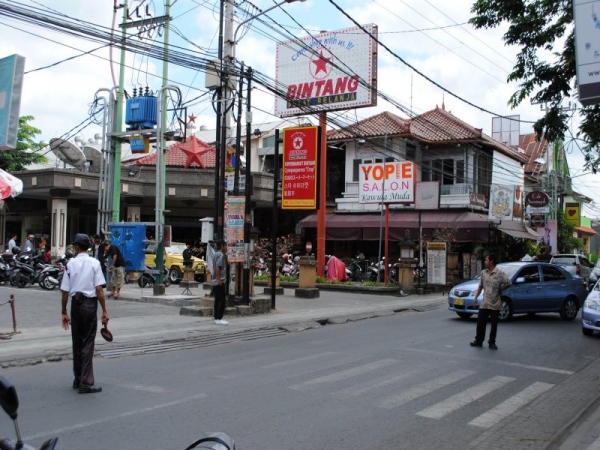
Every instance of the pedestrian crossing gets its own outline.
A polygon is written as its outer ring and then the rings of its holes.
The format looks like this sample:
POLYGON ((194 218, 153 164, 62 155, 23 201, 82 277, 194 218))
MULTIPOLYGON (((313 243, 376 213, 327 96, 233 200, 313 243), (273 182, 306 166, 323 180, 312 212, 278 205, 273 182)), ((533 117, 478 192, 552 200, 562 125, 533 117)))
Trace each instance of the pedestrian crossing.
MULTIPOLYGON (((295 371, 295 375, 286 379, 291 382, 286 387, 291 390, 301 392, 312 391, 321 392, 343 401, 358 401, 363 406, 367 404, 376 409, 391 410, 398 408, 413 409, 416 416, 432 420, 441 420, 461 411, 470 410, 467 424, 472 427, 487 429, 524 407, 556 385, 556 384, 531 378, 540 372, 539 367, 532 367, 523 373, 524 367, 518 366, 518 373, 523 375, 506 374, 486 375, 477 371, 460 368, 443 373, 445 365, 423 364, 419 370, 406 369, 406 361, 390 358, 375 360, 351 359, 332 352, 324 353, 277 363, 295 371), (324 366, 306 365, 308 361, 315 363, 322 357, 324 366)), ((568 376, 571 372, 556 369, 541 371, 555 378, 568 376)))

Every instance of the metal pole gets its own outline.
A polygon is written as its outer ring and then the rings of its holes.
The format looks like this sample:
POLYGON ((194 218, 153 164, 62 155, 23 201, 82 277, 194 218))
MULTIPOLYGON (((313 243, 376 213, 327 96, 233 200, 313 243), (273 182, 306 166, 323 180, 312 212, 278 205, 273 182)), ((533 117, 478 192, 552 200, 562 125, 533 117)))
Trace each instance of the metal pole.
MULTIPOLYGON (((120 218, 120 200, 121 178, 121 143, 113 140, 114 154, 111 153, 111 159, 114 159, 115 163, 108 167, 112 176, 111 190, 112 188, 111 204, 109 209, 112 213, 111 222, 118 222, 120 218)), ((115 121, 114 132, 121 132, 123 124, 124 83, 125 71, 126 55, 125 51, 126 47, 126 39, 127 35, 125 26, 122 30, 120 65, 119 86, 117 94, 117 104, 115 116, 115 121)), ((123 25, 128 21, 128 0, 123 0, 123 25)))
POLYGON ((16 314, 15 307, 14 302, 15 304, 14 295, 13 293, 12 295, 11 293, 9 302, 11 306, 12 317, 13 325, 13 333, 17 333, 17 329, 16 314))
POLYGON ((327 147, 326 124, 326 112, 319 112, 319 122, 321 138, 319 181, 319 203, 317 227, 317 275, 324 277, 326 237, 326 211, 327 207, 326 203, 327 179, 327 147))
POLYGON ((247 71, 247 83, 246 136, 245 154, 246 160, 245 175, 245 231, 244 235, 245 239, 245 262, 243 276, 243 284, 242 303, 249 306, 250 300, 250 236, 252 223, 251 222, 251 188, 252 184, 251 163, 251 136, 252 130, 251 91, 252 69, 249 67, 247 71))
MULTIPOLYGON (((240 170, 241 148, 241 124, 242 116, 243 84, 244 78, 240 76, 239 80, 238 91, 238 109, 237 113, 236 134, 236 146, 234 176, 234 195, 239 195, 240 188, 239 183, 240 170)), ((239 73, 243 73, 244 67, 243 62, 239 73)))
POLYGON ((271 289, 271 308, 276 309, 276 297, 275 292, 276 288, 277 262, 277 246, 278 224, 278 195, 279 173, 279 154, 280 136, 279 129, 275 129, 274 162, 273 194, 272 215, 272 246, 271 289))
POLYGON ((217 103, 216 108, 216 134, 215 157, 215 183, 213 231, 213 239, 218 239, 222 236, 221 227, 221 222, 222 218, 221 211, 221 203, 224 197, 221 191, 220 163, 222 150, 221 135, 222 95, 223 57, 223 36, 224 8, 225 0, 221 0, 220 5, 219 36, 218 48, 219 70, 219 74, 221 82, 219 88, 216 92, 217 103))

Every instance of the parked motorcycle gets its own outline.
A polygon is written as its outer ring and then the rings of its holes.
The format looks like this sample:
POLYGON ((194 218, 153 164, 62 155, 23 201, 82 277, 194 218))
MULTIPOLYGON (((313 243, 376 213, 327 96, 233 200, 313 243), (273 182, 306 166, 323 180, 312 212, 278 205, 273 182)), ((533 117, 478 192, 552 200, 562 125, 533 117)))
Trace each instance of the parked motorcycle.
POLYGON ((255 275, 259 276, 262 275, 267 274, 269 271, 268 266, 264 258, 260 257, 256 260, 254 268, 255 268, 255 275))
POLYGON ((350 263, 346 268, 346 272, 349 280, 363 282, 363 271, 358 259, 352 259, 350 263))
POLYGON ((385 257, 378 263, 373 263, 368 267, 369 275, 369 281, 375 282, 378 281, 383 281, 384 276, 383 272, 384 272, 385 257))
MULTIPOLYGON (((158 272, 154 267, 148 266, 144 266, 147 268, 140 275, 137 280, 138 284, 141 288, 150 287, 154 286, 156 282, 156 276, 158 272)), ((171 281, 169 275, 168 277, 169 271, 167 268, 163 268, 163 282, 166 288, 171 285, 171 281)))
MULTIPOLYGON (((282 275, 293 277, 297 277, 299 274, 299 267, 296 263, 292 258, 291 255, 285 254, 284 253, 280 270, 282 275)), ((300 257, 295 257, 298 258, 300 257)))
MULTIPOLYGON (((13 420, 17 439, 16 442, 6 438, 0 440, 0 450, 15 450, 19 449, 28 450, 35 450, 35 448, 23 442, 19 426, 17 421, 19 402, 15 387, 4 377, 0 375, 0 404, 7 415, 13 420)), ((61 450, 64 448, 59 438, 55 437, 48 440, 41 445, 40 450, 61 450)))
POLYGON ((16 263, 16 267, 11 276, 11 284, 14 283, 18 288, 23 288, 30 284, 33 285, 39 282, 39 277, 46 265, 41 262, 41 255, 34 256, 26 254, 16 263))

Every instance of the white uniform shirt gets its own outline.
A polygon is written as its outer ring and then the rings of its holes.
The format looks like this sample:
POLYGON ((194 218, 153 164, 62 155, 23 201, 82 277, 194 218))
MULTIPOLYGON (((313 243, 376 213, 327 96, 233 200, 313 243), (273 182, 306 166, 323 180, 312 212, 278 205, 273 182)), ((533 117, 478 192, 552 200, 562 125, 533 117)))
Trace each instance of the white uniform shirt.
POLYGON ((60 290, 68 292, 71 298, 76 292, 80 292, 87 297, 96 297, 96 287, 106 284, 104 276, 101 269, 100 263, 97 259, 90 257, 87 253, 82 252, 68 262, 62 281, 60 290))
POLYGON ((33 243, 29 240, 27 240, 25 244, 25 252, 31 252, 33 249, 33 243))

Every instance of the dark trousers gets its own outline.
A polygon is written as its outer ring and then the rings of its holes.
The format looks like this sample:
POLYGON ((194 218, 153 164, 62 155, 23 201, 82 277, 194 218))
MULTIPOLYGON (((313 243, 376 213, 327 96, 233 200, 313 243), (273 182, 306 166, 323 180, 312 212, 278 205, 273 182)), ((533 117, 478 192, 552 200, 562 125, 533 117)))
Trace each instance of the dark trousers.
POLYGON ((214 316, 215 320, 222 320, 224 314, 226 301, 225 292, 225 284, 219 285, 218 284, 213 286, 214 298, 215 298, 214 307, 214 316))
POLYGON ((499 313, 499 310, 485 309, 479 309, 476 331, 475 341, 482 344, 485 339, 487 322, 489 317, 491 322, 491 326, 488 343, 491 344, 495 344, 496 342, 497 329, 499 313))
POLYGON ((97 330, 97 314, 98 302, 96 298, 84 298, 81 302, 71 298, 71 325, 73 352, 73 370, 75 379, 80 381, 81 384, 88 385, 94 385, 93 360, 95 339, 97 330))

